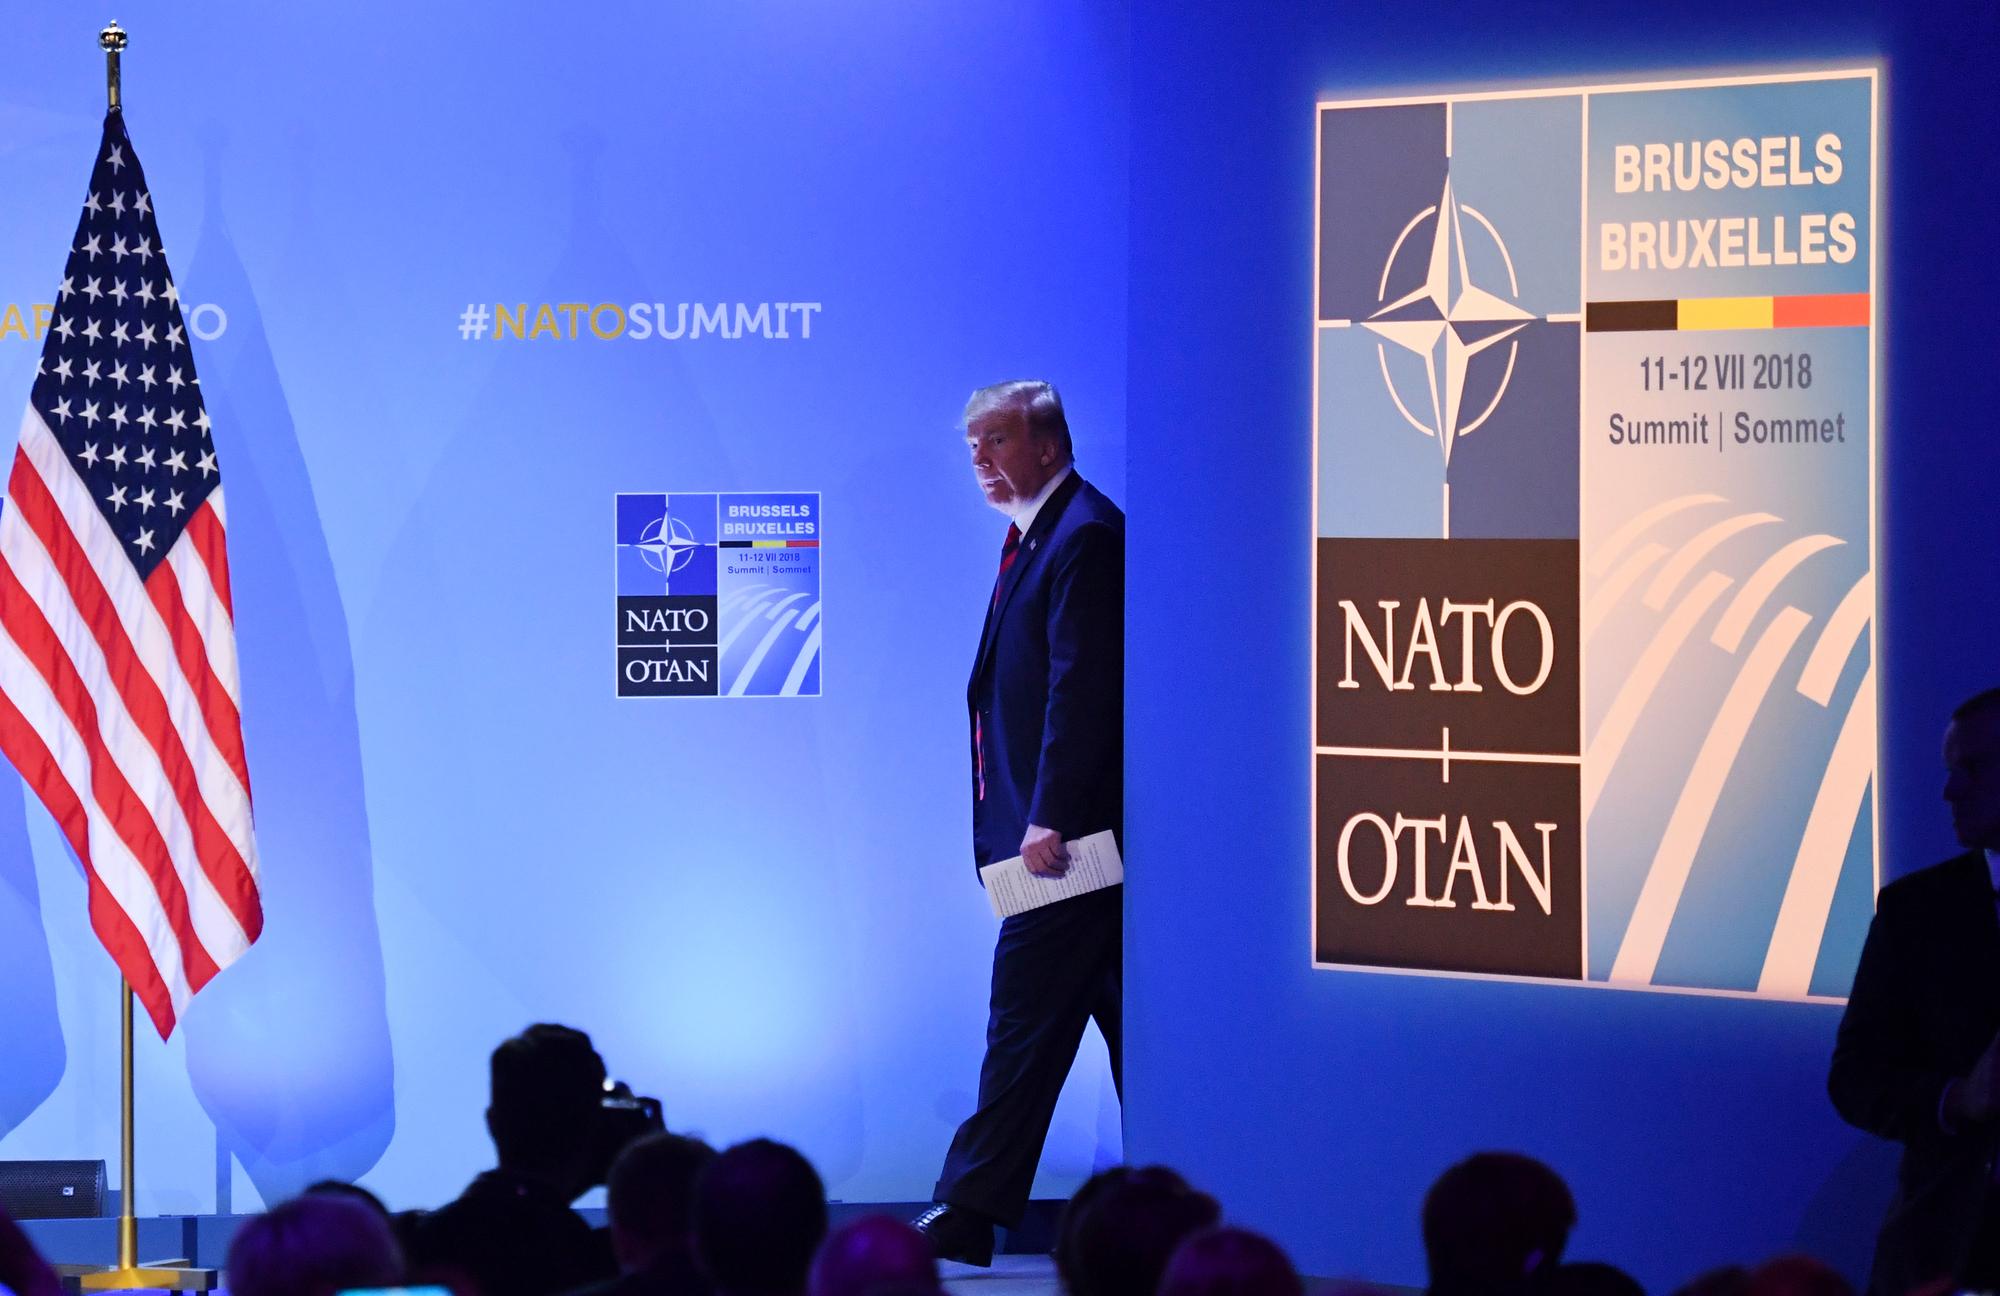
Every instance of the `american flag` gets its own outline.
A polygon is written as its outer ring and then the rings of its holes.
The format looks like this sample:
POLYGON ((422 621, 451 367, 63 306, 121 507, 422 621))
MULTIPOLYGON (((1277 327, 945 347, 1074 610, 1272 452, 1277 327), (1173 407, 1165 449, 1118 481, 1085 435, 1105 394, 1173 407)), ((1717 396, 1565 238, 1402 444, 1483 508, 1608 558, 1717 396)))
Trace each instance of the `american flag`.
POLYGON ((164 258, 148 188, 119 112, 108 114, 89 192, 61 281, 0 515, 0 746, 54 817, 85 868, 92 925, 160 1032, 167 1037, 193 993, 247 950, 262 928, 225 542, 226 522, 219 470, 176 288, 164 258))

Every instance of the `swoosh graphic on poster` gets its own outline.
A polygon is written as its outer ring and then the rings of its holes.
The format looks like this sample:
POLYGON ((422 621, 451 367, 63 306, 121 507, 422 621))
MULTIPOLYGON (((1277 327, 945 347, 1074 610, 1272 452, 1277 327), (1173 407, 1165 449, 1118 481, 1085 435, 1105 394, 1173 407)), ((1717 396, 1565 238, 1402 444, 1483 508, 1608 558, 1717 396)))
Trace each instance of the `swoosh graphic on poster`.
POLYGON ((1590 597, 1584 610, 1581 637, 1587 641, 1608 614, 1650 566, 1665 556, 1668 551, 1664 545, 1650 542, 1633 553, 1590 597))
POLYGON ((1725 698, 1691 768, 1648 871, 1610 973, 1611 981, 1650 984, 1697 852, 1743 742, 1784 661, 1811 620, 1807 613, 1788 605, 1773 619, 1749 654, 1725 698))
POLYGON ((1727 503, 1725 496, 1699 493, 1676 497, 1656 504, 1631 518, 1614 532, 1592 556, 1591 571, 1593 575, 1602 575, 1642 533, 1659 521, 1690 508, 1713 503, 1727 503))
POLYGON ((1803 998, 1808 994, 1847 850, 1871 778, 1875 755, 1875 682, 1872 667, 1862 678, 1837 738, 1799 844, 1757 987, 1760 994, 1803 998))
POLYGON ((1698 621, 1734 581, 1720 572, 1710 572, 1680 601, 1634 665, 1585 752, 1582 809, 1586 822, 1641 712, 1653 694, 1668 665, 1698 621))
POLYGON ((1723 543, 1746 530, 1781 521, 1776 515, 1761 512, 1740 514, 1710 526, 1687 541, 1670 561, 1657 575, 1644 596, 1645 605, 1655 610, 1662 608, 1694 567, 1723 543))
POLYGON ((1801 674, 1798 689, 1800 693, 1824 706, 1828 705, 1840 674, 1862 631, 1869 624, 1873 609, 1874 576, 1870 573, 1865 575, 1851 588, 1830 617, 1801 674))
POLYGON ((1808 557, 1817 552, 1844 544, 1842 540, 1829 535, 1815 534, 1794 540, 1769 557, 1741 588, 1724 613, 1711 637, 1716 646, 1733 653, 1738 650, 1750 624, 1779 584, 1808 557))

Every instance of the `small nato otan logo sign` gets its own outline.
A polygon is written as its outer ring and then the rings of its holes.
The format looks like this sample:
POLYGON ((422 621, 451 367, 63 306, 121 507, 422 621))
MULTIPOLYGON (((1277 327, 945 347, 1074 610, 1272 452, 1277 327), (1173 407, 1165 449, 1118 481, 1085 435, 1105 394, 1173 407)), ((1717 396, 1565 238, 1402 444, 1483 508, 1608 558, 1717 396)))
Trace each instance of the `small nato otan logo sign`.
POLYGON ((750 492, 742 493, 621 493, 615 497, 616 633, 617 696, 622 697, 817 697, 821 691, 821 496, 815 492, 750 492))

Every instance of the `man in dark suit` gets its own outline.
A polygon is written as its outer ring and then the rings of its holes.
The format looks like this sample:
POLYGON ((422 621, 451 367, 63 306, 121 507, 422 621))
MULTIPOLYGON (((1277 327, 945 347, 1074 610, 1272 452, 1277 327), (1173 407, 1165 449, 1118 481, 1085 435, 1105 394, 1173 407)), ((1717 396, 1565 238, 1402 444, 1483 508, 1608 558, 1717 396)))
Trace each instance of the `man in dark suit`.
POLYGON ((1945 733, 1946 797, 1957 836, 1967 853, 1901 879, 1882 889, 1835 1046, 1828 1087, 1835 1106, 1847 1122, 1904 1145, 1896 1191, 1878 1239, 1870 1290, 1880 1296, 1900 1296, 1923 1284, 1951 1276, 1962 1286, 1989 1289, 2000 1285, 2000 1194, 1993 1191, 1994 1153, 2000 1133, 2000 917, 1996 917, 1996 890, 2000 890, 2000 688, 1979 694, 1956 709, 1945 733))
MULTIPOLYGON (((1075 472, 1069 430, 1056 389, 1044 382, 1010 382, 974 392, 962 422, 976 479, 988 503, 1011 518, 967 692, 973 800, 973 856, 978 867, 1017 856, 1038 876, 1060 876, 1069 867, 1065 842, 1103 830, 1122 830, 1122 695, 1124 520, 1121 510, 1075 472)), ((1088 1021, 1095 1018, 1109 1048, 1114 1083, 1119 1083, 1123 888, 1114 886, 1017 915, 1002 922, 994 956, 989 1021, 976 1110, 957 1131, 933 1196, 937 1204, 914 1221, 941 1258, 989 1265, 995 1224, 1014 1225, 1023 1212, 1055 1105, 1088 1021)))

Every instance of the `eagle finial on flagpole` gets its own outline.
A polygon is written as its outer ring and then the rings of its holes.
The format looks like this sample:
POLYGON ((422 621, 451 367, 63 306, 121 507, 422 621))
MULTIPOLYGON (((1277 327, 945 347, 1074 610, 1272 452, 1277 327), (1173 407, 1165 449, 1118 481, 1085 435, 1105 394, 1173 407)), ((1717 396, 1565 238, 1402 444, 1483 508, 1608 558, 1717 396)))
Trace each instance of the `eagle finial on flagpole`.
POLYGON ((99 43, 107 57, 107 88, 108 110, 114 113, 122 111, 120 54, 128 45, 128 36, 115 19, 99 33, 99 43))

